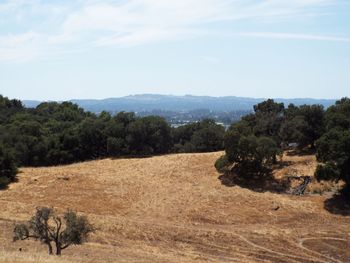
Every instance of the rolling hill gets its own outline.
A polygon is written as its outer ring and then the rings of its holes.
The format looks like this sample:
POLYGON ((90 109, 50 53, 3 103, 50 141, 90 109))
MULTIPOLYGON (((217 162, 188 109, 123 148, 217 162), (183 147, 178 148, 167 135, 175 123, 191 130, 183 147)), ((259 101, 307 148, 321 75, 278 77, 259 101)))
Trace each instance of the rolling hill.
MULTIPOLYGON (((349 210, 340 209, 334 205, 331 193, 322 195, 314 194, 317 185, 313 185, 308 195, 301 197, 275 192, 272 184, 269 192, 262 188, 227 183, 225 176, 218 174, 212 164, 223 153, 219 152, 199 154, 178 154, 136 159, 106 159, 50 168, 22 168, 17 182, 10 185, 8 189, 0 191, 0 262, 15 263, 54 262, 308 262, 346 262, 350 257, 349 210), (48 257, 46 247, 32 241, 12 242, 12 230, 15 222, 28 220, 37 206, 52 206, 62 213, 67 209, 72 209, 87 216, 97 229, 88 242, 82 246, 68 248, 59 260, 55 257, 48 257)), ((289 165, 276 167, 273 174, 276 179, 291 174, 312 176, 316 165, 315 157, 311 155, 303 156, 285 156, 283 161, 289 165)))

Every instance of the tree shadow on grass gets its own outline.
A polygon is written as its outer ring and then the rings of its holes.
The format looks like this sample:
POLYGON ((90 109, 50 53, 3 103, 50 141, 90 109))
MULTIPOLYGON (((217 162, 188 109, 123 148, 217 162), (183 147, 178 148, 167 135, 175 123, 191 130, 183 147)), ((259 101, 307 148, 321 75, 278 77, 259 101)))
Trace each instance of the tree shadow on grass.
POLYGON ((265 192, 282 193, 286 193, 290 188, 290 180, 279 180, 275 178, 270 170, 266 169, 265 171, 257 173, 247 172, 242 172, 238 170, 233 169, 232 171, 227 171, 223 174, 218 177, 222 184, 228 187, 239 186, 243 188, 249 189, 253 191, 262 193, 265 192))
POLYGON ((0 191, 7 190, 8 188, 8 184, 0 183, 0 191))
POLYGON ((291 161, 279 161, 279 162, 273 165, 272 168, 273 169, 283 169, 283 168, 291 166, 294 163, 291 161))
POLYGON ((144 159, 156 157, 165 156, 173 154, 174 153, 170 152, 168 153, 163 153, 145 154, 128 154, 130 155, 124 154, 126 155, 109 156, 106 158, 109 158, 113 160, 128 159, 144 159))
POLYGON ((144 159, 151 158, 156 156, 158 155, 119 155, 121 156, 117 156, 107 157, 110 158, 112 160, 129 159, 144 159))
POLYGON ((311 148, 305 148, 301 149, 295 148, 297 149, 288 150, 287 152, 287 156, 302 156, 311 155, 315 154, 315 149, 311 148))
POLYGON ((9 188, 9 184, 13 183, 18 182, 18 179, 16 178, 12 179, 8 179, 4 180, 5 179, 0 178, 0 191, 7 190, 9 188))
POLYGON ((324 208, 331 213, 334 214, 345 216, 350 216, 350 195, 349 190, 343 189, 337 194, 326 200, 325 200, 324 204, 324 208))

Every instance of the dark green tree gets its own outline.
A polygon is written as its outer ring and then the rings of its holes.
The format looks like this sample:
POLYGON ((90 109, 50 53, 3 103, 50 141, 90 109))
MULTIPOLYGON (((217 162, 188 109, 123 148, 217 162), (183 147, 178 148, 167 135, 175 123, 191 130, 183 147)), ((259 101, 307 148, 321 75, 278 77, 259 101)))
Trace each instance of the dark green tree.
POLYGON ((132 154, 140 154, 144 155, 157 154, 167 153, 170 151, 172 144, 171 131, 170 127, 163 118, 155 116, 150 116, 142 118, 138 118, 133 122, 128 125, 126 140, 128 145, 129 151, 132 154))
POLYGON ((253 133, 257 136, 266 136, 275 139, 276 143, 280 143, 279 133, 280 127, 284 119, 284 107, 283 103, 277 103, 270 99, 254 106, 255 115, 251 116, 251 120, 245 117, 245 120, 250 122, 250 124, 253 128, 253 133))
POLYGON ((330 130, 334 128, 345 130, 350 129, 350 98, 342 98, 341 100, 337 101, 335 105, 332 106, 327 109, 325 118, 326 120, 326 130, 330 130))
POLYGON ((255 114, 259 115, 260 114, 271 114, 269 113, 279 114, 283 112, 284 110, 284 104, 282 103, 276 103, 273 99, 269 99, 256 105, 254 105, 254 108, 255 114))
POLYGON ((6 97, 3 97, 1 94, 0 96, 0 124, 3 123, 7 123, 12 116, 16 114, 24 111, 24 108, 20 100, 11 100, 6 97))
POLYGON ((110 156, 118 156, 122 154, 123 153, 124 141, 122 138, 109 137, 107 140, 107 151, 110 156))
POLYGON ((320 139, 316 141, 317 155, 318 161, 324 163, 318 166, 316 173, 316 177, 320 180, 336 180, 343 179, 346 183, 348 190, 350 186, 350 109, 350 99, 344 98, 336 102, 336 105, 330 107, 326 113, 326 132, 320 139))
POLYGON ((325 118, 324 113, 324 109, 322 105, 302 105, 304 106, 300 106, 299 114, 304 120, 306 124, 305 126, 301 126, 300 131, 303 133, 304 137, 304 141, 301 141, 300 144, 305 146, 310 145, 314 149, 316 140, 320 138, 324 132, 325 125, 324 120, 325 118))
POLYGON ((208 152, 222 150, 223 148, 223 142, 225 131, 224 127, 218 124, 216 124, 214 120, 208 119, 201 120, 202 121, 181 126, 173 130, 174 150, 176 152, 208 152))
POLYGON ((107 155, 107 138, 104 132, 107 122, 101 118, 88 117, 83 122, 79 124, 78 128, 79 144, 82 150, 83 159, 88 159, 102 157, 107 155))
POLYGON ((252 134, 250 135, 243 135, 236 131, 230 131, 226 133, 225 140, 225 150, 226 156, 228 163, 235 164, 239 171, 243 174, 246 172, 251 172, 248 174, 259 173, 266 170, 269 166, 277 161, 277 156, 281 154, 281 150, 273 139, 264 136, 258 137, 252 134))
POLYGON ((225 131, 224 127, 215 123, 215 121, 207 119, 202 121, 199 124, 198 130, 196 130, 193 134, 191 138, 191 143, 192 143, 194 147, 196 152, 207 152, 218 151, 223 149, 223 142, 225 131))
POLYGON ((250 114, 242 118, 242 120, 237 123, 232 124, 228 131, 226 132, 224 141, 225 149, 225 157, 218 161, 216 165, 222 171, 221 164, 231 165, 233 164, 237 173, 244 175, 249 175, 258 174, 267 171, 270 166, 277 162, 277 156, 281 155, 282 151, 280 145, 280 132, 281 126, 284 120, 284 107, 283 103, 277 103, 272 100, 268 100, 254 106, 254 114, 250 114))
POLYGON ((350 130, 339 130, 335 128, 331 130, 322 136, 317 142, 317 160, 325 164, 319 166, 316 172, 316 177, 320 180, 324 179, 333 180, 338 180, 343 179, 349 187, 350 185, 350 130))
POLYGON ((13 156, 10 152, 1 145, 0 146, 0 188, 5 186, 9 183, 15 180, 16 175, 17 173, 17 169, 14 157, 13 156))
POLYGON ((299 148, 303 149, 307 147, 315 148, 315 141, 321 137, 325 130, 325 115, 324 110, 322 105, 304 105, 297 107, 292 104, 285 110, 285 117, 280 128, 279 133, 281 139, 285 144, 292 143, 297 143, 299 148))
POLYGON ((297 143, 299 146, 299 148, 303 148, 308 145, 308 140, 305 133, 303 132, 308 129, 308 125, 304 118, 298 115, 290 119, 286 119, 282 124, 280 128, 279 135, 282 141, 286 144, 293 143, 297 143))

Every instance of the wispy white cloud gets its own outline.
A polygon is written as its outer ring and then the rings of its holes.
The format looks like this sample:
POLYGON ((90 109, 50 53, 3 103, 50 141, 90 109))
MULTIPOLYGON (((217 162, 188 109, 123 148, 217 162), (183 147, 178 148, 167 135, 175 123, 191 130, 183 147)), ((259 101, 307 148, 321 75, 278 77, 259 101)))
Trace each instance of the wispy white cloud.
MULTIPOLYGON (((0 26, 0 60, 8 60, 29 59, 40 56, 46 56, 55 53, 70 52, 74 50, 89 49, 101 46, 126 47, 161 41, 169 41, 197 37, 211 32, 204 26, 214 22, 241 20, 258 20, 277 21, 302 16, 306 17, 315 16, 320 12, 314 9, 325 5, 334 4, 337 0, 293 0, 289 1, 271 0, 143 0, 107 0, 103 1, 91 0, 86 0, 50 2, 42 0, 7 0, 0 4, 0 25, 9 25, 7 32, 2 32, 0 26)), ((347 38, 280 33, 242 33, 237 35, 248 37, 260 37, 313 40, 347 41, 347 38)))
POLYGON ((234 36, 246 37, 261 38, 277 39, 294 40, 306 40, 321 41, 342 42, 350 42, 350 36, 349 38, 343 37, 339 37, 322 35, 300 34, 286 33, 264 32, 244 32, 246 33, 241 33, 231 34, 234 36))
POLYGON ((9 60, 22 61, 29 60, 37 56, 38 52, 36 48, 41 38, 39 34, 32 32, 25 32, 27 33, 18 34, 14 35, 10 34, 4 36, 0 36, 0 60, 9 60))

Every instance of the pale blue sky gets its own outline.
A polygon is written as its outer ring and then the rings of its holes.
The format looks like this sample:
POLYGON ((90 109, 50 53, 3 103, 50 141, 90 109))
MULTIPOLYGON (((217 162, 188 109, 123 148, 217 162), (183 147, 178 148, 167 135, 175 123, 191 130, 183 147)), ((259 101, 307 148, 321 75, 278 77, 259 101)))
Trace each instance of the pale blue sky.
POLYGON ((117 97, 131 94, 152 93, 182 95, 186 94, 219 96, 339 98, 343 96, 350 96, 350 0, 117 0, 56 0, 0 0, 0 94, 13 98, 48 100, 62 100, 76 98, 98 98, 117 97))

